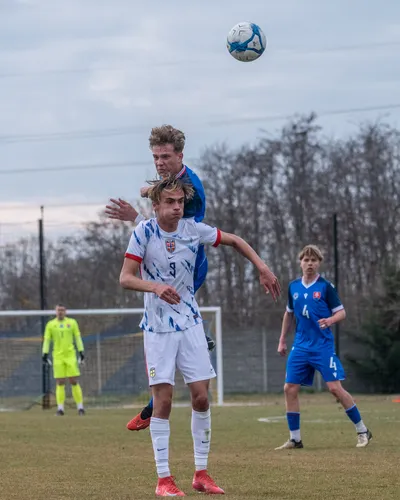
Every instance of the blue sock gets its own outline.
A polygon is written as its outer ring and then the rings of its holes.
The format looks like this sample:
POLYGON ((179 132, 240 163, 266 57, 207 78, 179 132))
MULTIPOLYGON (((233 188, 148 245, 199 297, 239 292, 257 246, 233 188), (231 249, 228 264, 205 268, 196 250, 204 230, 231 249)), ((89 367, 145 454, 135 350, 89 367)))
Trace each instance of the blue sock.
POLYGON ((147 419, 151 417, 153 412, 153 398, 151 398, 147 406, 143 408, 143 409, 140 414, 140 416, 143 420, 147 419))
POLYGON ((346 412, 347 415, 354 424, 355 425, 357 425, 361 420, 361 416, 359 411, 356 405, 354 404, 352 407, 347 409, 346 412))
POLYGON ((289 429, 290 433, 290 439, 294 439, 295 441, 299 441, 301 440, 300 429, 300 412, 287 412, 286 415, 289 429))
POLYGON ((286 417, 287 415, 288 426, 290 431, 295 431, 300 429, 300 413, 298 412, 287 412, 286 417))
POLYGON ((368 430, 364 423, 362 419, 359 411, 355 403, 352 407, 347 409, 346 412, 347 415, 354 424, 358 433, 364 433, 368 430))

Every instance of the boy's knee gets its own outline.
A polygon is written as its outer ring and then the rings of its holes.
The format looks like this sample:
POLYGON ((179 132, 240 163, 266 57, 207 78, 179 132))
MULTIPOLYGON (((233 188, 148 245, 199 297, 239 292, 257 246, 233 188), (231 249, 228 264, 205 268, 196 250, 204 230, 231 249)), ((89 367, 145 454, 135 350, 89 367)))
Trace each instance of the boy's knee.
POLYGON ((285 383, 284 388, 284 392, 286 396, 294 398, 295 397, 297 397, 299 391, 299 387, 297 384, 285 383))

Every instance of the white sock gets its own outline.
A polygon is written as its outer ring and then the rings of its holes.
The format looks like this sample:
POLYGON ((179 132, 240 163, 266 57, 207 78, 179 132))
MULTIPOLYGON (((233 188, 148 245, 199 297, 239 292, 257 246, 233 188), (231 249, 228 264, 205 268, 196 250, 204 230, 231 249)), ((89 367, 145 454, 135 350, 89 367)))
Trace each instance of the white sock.
POLYGON ((151 417, 150 424, 150 431, 153 447, 158 477, 162 478, 170 476, 169 461, 169 447, 170 427, 169 420, 151 417))
POLYGON ((64 404, 58 404, 58 410, 64 411, 64 404))
POLYGON ((355 425, 357 433, 363 433, 367 432, 367 428, 363 422, 363 420, 361 420, 356 424, 355 425))
POLYGON ((80 410, 80 409, 84 409, 83 404, 84 403, 78 403, 77 405, 77 409, 80 410))
POLYGON ((301 441, 301 438, 300 429, 294 431, 290 431, 290 439, 294 439, 297 442, 301 441))
POLYGON ((194 458, 196 471, 207 469, 208 461, 208 457, 210 449, 211 433, 211 419, 210 408, 206 412, 198 412, 192 409, 192 417, 191 426, 194 448, 194 458))

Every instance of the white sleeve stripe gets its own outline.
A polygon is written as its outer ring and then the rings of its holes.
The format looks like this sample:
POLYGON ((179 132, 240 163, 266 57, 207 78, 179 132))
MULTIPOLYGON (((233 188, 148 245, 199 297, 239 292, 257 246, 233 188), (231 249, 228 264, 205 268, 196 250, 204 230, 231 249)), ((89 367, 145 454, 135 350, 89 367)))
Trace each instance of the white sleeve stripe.
POLYGON ((332 313, 335 313, 339 311, 344 309, 344 307, 345 306, 341 305, 337 307, 333 309, 332 308, 332 313))
POLYGON ((293 311, 293 310, 288 307, 290 306, 286 306, 286 311, 290 313, 294 312, 293 311))

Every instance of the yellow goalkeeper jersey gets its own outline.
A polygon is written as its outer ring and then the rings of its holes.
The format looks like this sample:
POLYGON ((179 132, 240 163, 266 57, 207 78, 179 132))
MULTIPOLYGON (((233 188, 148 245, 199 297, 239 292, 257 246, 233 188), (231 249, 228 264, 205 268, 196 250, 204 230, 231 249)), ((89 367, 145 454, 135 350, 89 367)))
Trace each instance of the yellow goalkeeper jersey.
POLYGON ((72 356, 76 356, 75 344, 78 352, 84 351, 84 348, 78 324, 76 320, 72 318, 66 317, 62 320, 55 318, 48 322, 45 329, 42 354, 48 354, 50 349, 50 343, 53 342, 53 358, 67 358, 72 356))

